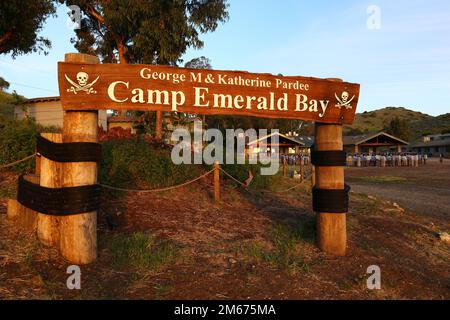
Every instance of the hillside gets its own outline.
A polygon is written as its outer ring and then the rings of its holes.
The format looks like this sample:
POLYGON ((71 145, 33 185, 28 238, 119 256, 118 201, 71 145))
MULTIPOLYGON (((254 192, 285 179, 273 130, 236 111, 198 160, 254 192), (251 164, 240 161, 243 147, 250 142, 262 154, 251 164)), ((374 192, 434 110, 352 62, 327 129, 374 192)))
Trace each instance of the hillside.
POLYGON ((390 122, 394 118, 404 119, 410 123, 411 133, 411 141, 416 140, 426 134, 438 134, 445 130, 450 129, 450 114, 441 115, 437 117, 435 117, 419 112, 414 111, 401 107, 388 107, 382 109, 356 114, 354 123, 350 126, 345 126, 345 134, 358 134, 366 132, 383 130, 390 122))
POLYGON ((438 134, 445 130, 450 130, 450 112, 436 117, 433 117, 419 121, 413 122, 411 124, 411 132, 419 132, 422 134, 438 134))

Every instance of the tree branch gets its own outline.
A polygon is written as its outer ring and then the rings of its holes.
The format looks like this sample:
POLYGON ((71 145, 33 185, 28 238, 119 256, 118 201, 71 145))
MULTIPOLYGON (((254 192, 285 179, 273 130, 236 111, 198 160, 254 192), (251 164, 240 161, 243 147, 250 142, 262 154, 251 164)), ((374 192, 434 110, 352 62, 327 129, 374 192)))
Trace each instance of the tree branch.
POLYGON ((10 30, 8 31, 4 34, 5 35, 0 36, 0 46, 2 46, 4 42, 5 42, 10 39, 13 35, 12 31, 10 30))

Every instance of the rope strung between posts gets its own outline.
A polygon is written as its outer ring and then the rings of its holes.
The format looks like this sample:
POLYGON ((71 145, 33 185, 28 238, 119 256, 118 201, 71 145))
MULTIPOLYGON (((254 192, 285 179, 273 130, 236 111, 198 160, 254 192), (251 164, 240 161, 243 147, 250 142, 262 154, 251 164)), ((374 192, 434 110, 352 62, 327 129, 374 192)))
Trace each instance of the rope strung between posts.
POLYGON ((298 185, 294 185, 294 186, 282 191, 277 191, 274 193, 284 193, 292 190, 295 189, 300 186, 304 184, 296 184, 298 185))
POLYGON ((140 192, 144 193, 157 192, 169 191, 175 189, 191 184, 207 176, 212 173, 215 170, 213 169, 204 174, 192 180, 185 182, 181 184, 169 187, 157 189, 130 189, 115 187, 103 184, 99 184, 101 187, 109 189, 118 191, 131 192, 140 192))
POLYGON ((224 174, 237 183, 245 188, 246 188, 249 186, 235 178, 230 174, 226 171, 220 167, 219 166, 219 170, 223 172, 224 174))
MULTIPOLYGON (((220 167, 219 169, 227 176, 237 183, 241 186, 245 188, 245 190, 249 191, 248 186, 248 185, 240 181, 234 177, 226 171, 220 167)), ((280 193, 285 193, 294 189, 302 185, 303 184, 298 184, 285 190, 279 191, 260 190, 257 190, 261 192, 280 193)))
POLYGON ((26 161, 36 156, 36 152, 35 154, 33 154, 20 160, 18 160, 14 162, 4 165, 1 165, 0 168, 1 169, 10 167, 15 165, 26 161))

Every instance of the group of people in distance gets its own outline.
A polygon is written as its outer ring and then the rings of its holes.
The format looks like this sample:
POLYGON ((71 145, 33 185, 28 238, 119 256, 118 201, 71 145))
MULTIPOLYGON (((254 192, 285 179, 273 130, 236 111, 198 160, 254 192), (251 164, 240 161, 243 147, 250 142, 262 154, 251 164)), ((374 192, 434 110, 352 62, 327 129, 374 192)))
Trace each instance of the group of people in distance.
POLYGON ((427 154, 407 153, 374 153, 370 154, 347 154, 347 166, 352 167, 367 167, 371 166, 378 167, 417 167, 420 165, 426 165, 428 157, 427 154))
MULTIPOLYGON (((346 161, 348 167, 416 167, 427 164, 428 156, 427 154, 408 153, 356 153, 357 154, 347 153, 346 161)), ((280 162, 289 165, 302 165, 309 166, 311 159, 309 154, 280 154, 280 162)))
POLYGON ((308 154, 280 154, 280 159, 281 163, 284 163, 285 160, 287 165, 299 165, 301 164, 306 166, 310 164, 310 155, 308 154))

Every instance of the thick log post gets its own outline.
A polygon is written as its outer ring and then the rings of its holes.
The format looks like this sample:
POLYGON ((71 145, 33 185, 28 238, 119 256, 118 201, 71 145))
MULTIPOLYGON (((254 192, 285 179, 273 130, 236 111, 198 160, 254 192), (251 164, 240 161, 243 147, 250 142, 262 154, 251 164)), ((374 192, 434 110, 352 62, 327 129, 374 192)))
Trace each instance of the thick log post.
POLYGON ((220 170, 219 163, 220 162, 216 161, 214 163, 214 199, 216 204, 218 204, 220 201, 220 170))
MULTIPOLYGON (((59 217, 38 213, 37 218, 37 236, 44 245, 49 246, 56 246, 59 242, 59 217)), ((44 187, 53 188, 60 188, 62 185, 62 163, 53 161, 43 156, 40 156, 40 185, 44 187)), ((57 143, 62 143, 62 134, 58 133, 42 133, 41 135, 48 140, 57 143)))
MULTIPOLYGON (((347 247, 346 213, 337 213, 317 212, 317 230, 318 246, 325 252, 337 256, 345 256, 347 247)), ((315 123, 315 150, 320 151, 330 151, 332 150, 343 151, 342 124, 331 124, 315 123)), ((322 189, 344 189, 345 184, 344 179, 344 167, 318 167, 315 170, 315 187, 322 189)), ((343 79, 334 78, 327 79, 341 83, 343 79)))
POLYGON ((19 212, 21 204, 15 199, 8 199, 7 210, 7 219, 10 220, 15 220, 19 216, 19 212))
MULTIPOLYGON (((72 263, 85 264, 93 262, 97 256, 97 212, 93 211, 80 214, 61 217, 60 222, 60 249, 63 256, 72 263)), ((98 110, 93 111, 67 111, 64 114, 63 137, 63 143, 76 142, 98 142, 98 110)), ((97 183, 97 164, 94 162, 77 162, 75 163, 64 163, 63 183, 63 187, 68 187, 92 185, 97 183)), ((65 62, 75 62, 89 64, 94 64, 99 63, 98 58, 94 56, 83 54, 72 53, 65 56, 65 62)), ((83 99, 82 94, 78 99, 83 99)))
MULTIPOLYGON (((318 245, 324 252, 338 256, 344 256, 346 253, 347 235, 346 230, 346 213, 337 213, 317 212, 317 227, 318 245)), ((320 151, 343 150, 342 131, 342 125, 315 123, 315 150, 320 151)), ((315 187, 322 189, 344 189, 344 167, 327 167, 315 166, 315 187)))
POLYGON ((35 173, 36 175, 40 175, 41 169, 41 155, 37 153, 35 157, 35 173))
MULTIPOLYGON (((8 199, 7 218, 12 221, 22 230, 29 232, 36 232, 37 224, 37 217, 38 213, 33 210, 28 208, 24 206, 15 199, 8 199)), ((24 177, 26 180, 39 185, 39 176, 30 174, 31 175, 25 175, 24 177)))

